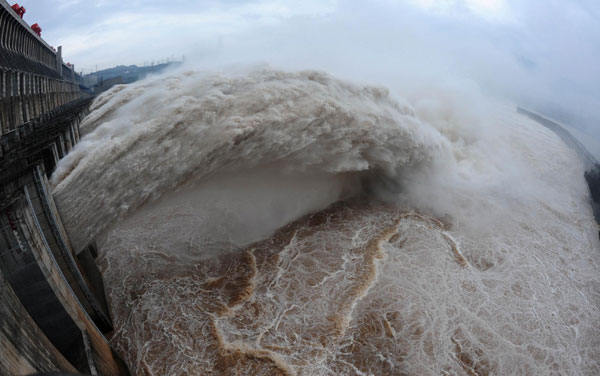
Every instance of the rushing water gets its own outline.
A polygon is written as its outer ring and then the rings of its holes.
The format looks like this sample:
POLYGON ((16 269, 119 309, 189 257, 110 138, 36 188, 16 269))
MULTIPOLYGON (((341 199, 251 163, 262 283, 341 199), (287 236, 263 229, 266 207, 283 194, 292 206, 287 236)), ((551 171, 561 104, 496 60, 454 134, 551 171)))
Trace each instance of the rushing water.
POLYGON ((428 92, 401 103, 384 89, 347 83, 318 72, 289 73, 265 70, 241 74, 218 75, 187 71, 115 88, 99 97, 82 127, 87 135, 62 162, 53 177, 54 194, 76 249, 98 237, 101 264, 116 330, 111 341, 138 375, 230 374, 235 375, 369 375, 600 374, 600 246, 581 163, 556 135, 508 107, 463 93, 428 92))

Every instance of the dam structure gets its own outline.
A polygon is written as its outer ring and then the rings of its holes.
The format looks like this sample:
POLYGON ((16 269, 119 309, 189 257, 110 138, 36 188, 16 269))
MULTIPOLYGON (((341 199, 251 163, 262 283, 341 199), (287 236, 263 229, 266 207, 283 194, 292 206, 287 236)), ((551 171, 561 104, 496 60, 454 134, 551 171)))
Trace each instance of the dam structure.
POLYGON ((0 375, 21 375, 45 372, 62 372, 95 375, 128 375, 127 368, 110 347, 107 337, 113 328, 104 293, 102 278, 95 264, 96 250, 93 244, 79 251, 72 248, 49 189, 48 178, 61 158, 65 156, 80 139, 79 124, 85 115, 93 97, 92 93, 79 84, 81 79, 72 65, 63 63, 61 46, 56 50, 46 43, 11 7, 5 0, 0 0, 0 375))

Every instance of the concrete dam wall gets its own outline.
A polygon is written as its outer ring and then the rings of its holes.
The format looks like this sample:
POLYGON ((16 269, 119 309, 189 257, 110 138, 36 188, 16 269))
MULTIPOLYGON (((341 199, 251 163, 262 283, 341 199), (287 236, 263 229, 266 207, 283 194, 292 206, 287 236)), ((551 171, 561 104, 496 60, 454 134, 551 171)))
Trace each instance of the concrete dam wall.
POLYGON ((56 51, 30 29, 24 21, 14 13, 6 1, 0 0, 0 375, 23 375, 32 373, 57 371, 98 375, 128 375, 128 369, 110 348, 107 338, 113 328, 104 293, 102 279, 94 261, 96 254, 93 243, 77 254, 73 250, 48 187, 48 178, 60 158, 64 157, 79 140, 79 124, 87 112, 93 96, 79 85, 80 78, 72 67, 63 63, 60 46, 56 51))

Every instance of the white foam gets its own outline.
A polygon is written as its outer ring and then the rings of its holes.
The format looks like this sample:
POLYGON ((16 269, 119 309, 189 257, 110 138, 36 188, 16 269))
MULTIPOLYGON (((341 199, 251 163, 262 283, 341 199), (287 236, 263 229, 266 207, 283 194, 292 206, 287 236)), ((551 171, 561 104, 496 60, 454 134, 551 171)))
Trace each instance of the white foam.
POLYGON ((262 70, 239 76, 210 74, 188 71, 142 81, 120 91, 115 89, 98 100, 103 104, 96 108, 82 126, 89 133, 59 165, 51 180, 58 205, 65 216, 65 224, 75 248, 80 249, 108 226, 147 201, 152 200, 190 180, 198 182, 217 172, 267 166, 276 163, 289 173, 304 174, 338 174, 374 171, 392 176, 433 161, 449 153, 447 140, 433 127, 416 117, 411 107, 393 100, 385 89, 351 84, 319 72, 288 73, 270 70, 262 70))

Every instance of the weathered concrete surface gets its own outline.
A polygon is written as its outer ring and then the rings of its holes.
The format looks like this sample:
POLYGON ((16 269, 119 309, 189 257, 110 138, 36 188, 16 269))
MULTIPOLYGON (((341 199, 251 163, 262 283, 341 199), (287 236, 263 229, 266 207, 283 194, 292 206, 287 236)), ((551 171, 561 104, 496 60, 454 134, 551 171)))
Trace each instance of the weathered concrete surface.
MULTIPOLYGON (((48 245, 59 265, 64 276, 83 307, 102 332, 107 332, 113 329, 106 304, 104 295, 94 294, 88 283, 80 264, 75 257, 52 196, 49 192, 47 177, 39 165, 33 172, 35 190, 29 188, 29 193, 39 222, 48 245)), ((88 270, 95 271, 90 264, 88 270)))
MULTIPOLYGON (((58 107, 87 96, 87 93, 80 91, 79 85, 56 79, 46 77, 28 72, 16 71, 6 67, 0 61, 0 135, 14 130, 19 126, 32 120, 58 107)), ((0 49, 0 56, 6 52, 0 49)))
MULTIPOLYGON (((38 331, 44 334, 54 350, 61 354, 68 366, 59 369, 68 370, 76 369, 86 374, 115 375, 127 374, 127 370, 113 353, 102 333, 111 330, 112 326, 100 284, 93 260, 86 260, 86 269, 82 268, 73 252, 48 188, 44 165, 49 164, 53 167, 60 156, 64 156, 79 138, 78 121, 63 124, 49 122, 32 131, 34 137, 36 131, 49 132, 54 126, 60 139, 53 143, 46 156, 35 152, 48 147, 44 142, 40 145, 28 143, 29 137, 20 138, 32 152, 27 154, 35 157, 18 174, 0 185, 2 196, 0 208, 0 271, 8 282, 38 331), (92 271, 93 288, 90 288, 89 277, 84 274, 92 271)), ((18 353, 19 338, 16 333, 1 339, 0 347, 5 349, 3 356, 11 358, 6 363, 20 370, 18 374, 25 374, 35 368, 18 353)), ((18 152, 14 160, 21 161, 18 152)), ((6 321, 13 326, 17 324, 6 321)))
POLYGON ((77 371, 60 353, 45 336, 32 319, 15 294, 5 277, 0 273, 0 321, 0 375, 12 375, 39 372, 60 371, 73 372, 77 371))
MULTIPOLYGON (((33 236, 29 233, 32 229, 28 228, 22 218, 27 217, 28 205, 25 200, 20 199, 8 210, 10 217, 7 218, 11 228, 7 229, 4 225, 3 240, 14 246, 3 253, 1 271, 6 277, 20 301, 37 325, 59 351, 69 359, 70 349, 80 335, 80 331, 56 297, 50 284, 46 280, 46 276, 40 268, 34 254, 31 250, 32 246, 27 240, 33 236)), ((4 217, 2 222, 6 222, 4 217)))
POLYGON ((53 171, 60 158, 64 157, 79 140, 79 125, 86 113, 92 98, 84 98, 59 107, 31 121, 20 126, 7 134, 0 135, 0 186, 13 181, 42 162, 47 172, 53 171))
POLYGON ((13 246, 3 253, 1 267, 15 293, 36 324, 52 343, 75 368, 82 372, 90 373, 91 365, 102 375, 120 375, 121 371, 106 339, 86 311, 65 277, 46 240, 35 210, 35 206, 29 193, 32 189, 27 184, 23 189, 24 194, 14 201, 9 208, 5 210, 2 217, 4 242, 13 246), (82 332, 89 336, 91 359, 86 358, 84 339, 82 332))
POLYGON ((80 79, 73 67, 63 64, 61 47, 56 52, 30 29, 28 25, 14 13, 5 0, 0 0, 0 375, 20 375, 35 372, 58 370, 96 375, 117 375, 128 374, 127 370, 113 353, 103 333, 113 330, 102 287, 102 280, 92 258, 83 258, 83 265, 75 256, 48 188, 47 173, 52 172, 59 159, 65 156, 79 140, 79 124, 87 112, 92 96, 78 85, 80 79))
POLYGON ((62 60, 61 48, 55 51, 35 33, 31 29, 21 18, 16 15, 5 0, 0 0, 0 135, 5 134, 51 110, 87 95, 80 90, 79 83, 82 79, 74 72, 74 67, 65 65, 62 60))
POLYGON ((60 78, 72 81, 78 81, 79 77, 74 72, 74 67, 64 64, 62 58, 62 49, 60 45, 56 51, 31 29, 31 27, 10 8, 10 4, 4 0, 0 0, 0 46, 10 52, 15 54, 15 64, 12 68, 26 71, 41 70, 39 73, 48 77, 60 78), (62 72, 63 68, 69 72, 62 72), (51 70, 42 70, 46 67, 51 70), (75 76, 75 79, 69 79, 75 76))

